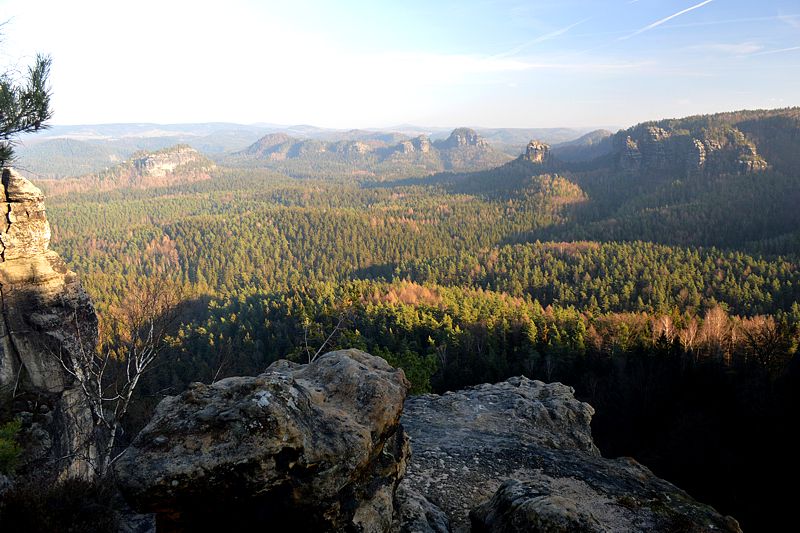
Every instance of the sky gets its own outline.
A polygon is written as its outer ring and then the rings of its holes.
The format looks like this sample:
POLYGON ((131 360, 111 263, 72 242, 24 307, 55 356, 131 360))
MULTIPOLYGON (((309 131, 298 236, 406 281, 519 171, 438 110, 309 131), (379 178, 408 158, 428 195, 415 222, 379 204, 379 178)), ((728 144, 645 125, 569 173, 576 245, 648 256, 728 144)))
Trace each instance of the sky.
POLYGON ((800 106, 800 2, 796 0, 523 0, 493 1, 471 0, 337 1, 173 0, 0 0, 0 66, 3 72, 22 72, 38 52, 52 56, 53 125, 131 122, 180 123, 214 122, 301 124, 340 128, 373 128, 400 125, 507 127, 572 127, 625 126, 646 120, 740 109, 800 106))

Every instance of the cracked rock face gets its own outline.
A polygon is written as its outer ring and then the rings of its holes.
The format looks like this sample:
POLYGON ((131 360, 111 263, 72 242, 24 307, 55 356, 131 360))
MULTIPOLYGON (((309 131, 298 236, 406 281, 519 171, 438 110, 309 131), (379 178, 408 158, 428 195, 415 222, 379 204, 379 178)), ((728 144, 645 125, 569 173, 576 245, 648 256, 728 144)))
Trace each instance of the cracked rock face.
POLYGON ((646 173, 673 173, 677 176, 692 176, 758 173, 768 169, 769 165, 757 151, 755 144, 736 128, 720 128, 695 132, 691 134, 683 132, 671 132, 657 126, 638 126, 627 131, 624 139, 618 134, 616 139, 618 155, 618 167, 629 174, 646 173))
POLYGON ((14 414, 24 420, 22 438, 30 444, 27 449, 30 467, 39 470, 51 470, 60 475, 91 476, 89 462, 95 455, 92 440, 92 419, 88 407, 57 359, 57 354, 67 357, 80 350, 94 350, 97 338, 97 319, 93 305, 81 286, 78 278, 55 252, 49 250, 50 227, 46 217, 43 193, 29 181, 9 169, 2 169, 3 221, 0 227, 0 302, 2 306, 2 319, 0 323, 0 400, 11 403, 14 414))
POLYGON ((402 371, 393 369, 384 360, 354 349, 328 353, 306 366, 279 360, 257 377, 231 377, 210 385, 196 384, 179 396, 164 398, 148 426, 142 430, 115 467, 123 493, 138 512, 156 512, 159 527, 168 530, 200 530, 213 524, 251 528, 260 524, 281 530, 283 526, 301 531, 387 531, 391 525, 396 484, 404 472, 409 445, 399 421, 409 385, 402 371))
POLYGON ((483 385, 452 393, 414 397, 407 401, 402 421, 411 440, 412 456, 398 492, 407 491, 426 501, 428 505, 400 506, 399 511, 412 516, 416 510, 416 531, 436 532, 443 521, 431 508, 440 510, 447 518, 453 531, 514 532, 531 531, 565 532, 580 531, 739 531, 737 522, 696 501, 675 486, 654 476, 648 469, 630 459, 603 459, 591 438, 590 421, 594 411, 590 406, 575 399, 571 388, 558 383, 547 384, 519 377, 493 385, 483 385))

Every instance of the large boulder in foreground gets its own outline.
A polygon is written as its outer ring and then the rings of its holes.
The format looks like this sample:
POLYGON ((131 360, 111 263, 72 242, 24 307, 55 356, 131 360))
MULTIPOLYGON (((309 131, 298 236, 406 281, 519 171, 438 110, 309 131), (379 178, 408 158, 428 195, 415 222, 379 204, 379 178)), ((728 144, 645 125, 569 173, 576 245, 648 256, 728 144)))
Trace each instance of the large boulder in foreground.
MULTIPOLYGON (((590 405, 576 400, 572 389, 559 383, 546 384, 520 377, 492 385, 482 385, 453 393, 412 397, 407 401, 401 421, 411 439, 413 454, 397 493, 414 495, 411 506, 398 500, 398 514, 404 514, 403 523, 415 522, 414 531, 439 532, 443 521, 441 515, 430 510, 438 508, 446 517, 454 531, 512 532, 521 531, 560 532, 583 531, 740 531, 736 521, 695 500, 673 485, 656 477, 646 468, 630 459, 603 459, 591 439, 590 421, 594 412, 590 405)), ((402 522, 394 524, 398 532, 407 530, 402 522)))
POLYGON ((306 366, 279 360, 258 377, 232 377, 209 385, 195 384, 179 396, 164 398, 152 419, 115 466, 122 492, 137 511, 157 513, 158 530, 254 530, 258 528, 280 531, 387 531, 391 525, 395 487, 404 473, 409 444, 399 421, 409 385, 402 371, 392 368, 384 360, 354 349, 328 353, 306 366))

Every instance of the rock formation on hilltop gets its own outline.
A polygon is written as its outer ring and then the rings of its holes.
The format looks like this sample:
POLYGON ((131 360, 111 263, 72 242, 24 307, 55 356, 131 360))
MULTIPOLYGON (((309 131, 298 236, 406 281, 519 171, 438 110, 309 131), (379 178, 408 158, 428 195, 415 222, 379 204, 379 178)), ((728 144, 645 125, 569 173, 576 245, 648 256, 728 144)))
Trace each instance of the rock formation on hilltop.
POLYGON ((485 169, 496 167, 508 161, 509 157, 496 150, 474 130, 467 128, 456 128, 446 140, 437 141, 432 144, 438 151, 445 170, 458 171, 485 169))
POLYGON ((474 130, 469 128, 457 128, 451 132, 450 136, 445 140, 437 142, 436 147, 441 148, 450 149, 467 147, 488 148, 489 144, 485 139, 481 138, 479 134, 474 130))
POLYGON ((733 126, 724 126, 708 128, 692 133, 681 130, 673 130, 651 124, 643 124, 617 134, 614 139, 618 168, 629 173, 664 173, 679 176, 715 175, 730 174, 748 174, 762 171, 768 168, 767 162, 758 154, 755 143, 748 139, 743 133, 733 126))
POLYGON ((416 152, 422 153, 424 154, 430 152, 432 146, 430 141, 427 136, 422 135, 410 140, 402 141, 393 148, 393 151, 402 154, 410 154, 416 152))
POLYGON ((172 148, 155 152, 137 152, 132 158, 132 163, 137 175, 141 178, 162 178, 169 175, 175 174, 175 171, 181 167, 185 169, 190 165, 201 163, 201 166, 214 166, 195 150, 187 145, 178 145, 172 148))
POLYGON ((6 222, 0 233, 0 294, 3 318, 0 322, 0 403, 11 406, 12 414, 23 421, 22 437, 27 453, 22 462, 40 471, 51 471, 64 475, 88 476, 92 474, 89 462, 95 458, 92 417, 81 390, 74 385, 71 378, 62 368, 57 355, 67 358, 76 353, 94 350, 97 338, 97 318, 92 303, 82 288, 76 274, 70 271, 57 253, 49 250, 50 227, 45 214, 44 197, 41 191, 11 169, 2 169, 2 180, 6 222))
POLYGON ((128 160, 101 172, 76 178, 49 180, 41 180, 41 184, 50 196, 74 192, 99 192, 125 188, 144 189, 177 185, 210 179, 210 173, 215 167, 214 163, 188 145, 177 145, 170 148, 153 152, 143 151, 137 152, 128 160))
POLYGON ((296 139, 280 133, 267 135, 233 157, 234 162, 248 162, 261 161, 282 164, 291 171, 297 164, 301 169, 303 163, 313 163, 314 167, 327 164, 352 169, 355 173, 388 171, 393 172, 429 173, 443 171, 460 171, 492 168, 509 160, 508 156, 496 150, 474 130, 467 128, 456 128, 447 139, 433 142, 425 135, 401 140, 393 144, 377 138, 328 141, 317 139, 296 139))
POLYGON ((594 411, 590 406, 575 399, 571 387, 519 378, 447 394, 412 397, 403 403, 409 385, 401 371, 394 370, 383 360, 355 349, 328 353, 306 366, 279 360, 259 376, 228 378, 209 386, 196 384, 183 394, 163 400, 154 417, 123 456, 115 469, 124 493, 137 510, 158 513, 159 527, 174 531, 221 527, 248 530, 264 527, 317 531, 411 532, 488 531, 740 531, 737 522, 700 503, 631 459, 603 459, 593 443, 589 424, 594 411))
POLYGON ((551 157, 549 145, 532 139, 526 147, 526 152, 521 156, 527 161, 535 164, 544 165, 550 163, 551 157))

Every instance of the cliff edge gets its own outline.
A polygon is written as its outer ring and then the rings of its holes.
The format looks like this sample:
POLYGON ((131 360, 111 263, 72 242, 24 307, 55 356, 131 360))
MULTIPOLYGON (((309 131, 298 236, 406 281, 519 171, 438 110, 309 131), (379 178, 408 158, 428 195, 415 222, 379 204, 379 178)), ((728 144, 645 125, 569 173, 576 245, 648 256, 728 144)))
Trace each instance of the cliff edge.
POLYGON ((424 503, 424 507, 400 509, 415 526, 396 525, 400 532, 420 531, 441 532, 445 517, 452 531, 506 532, 539 531, 554 532, 741 531, 737 522, 694 500, 682 490, 656 476, 631 458, 604 459, 592 441, 590 423, 594 411, 591 406, 575 399, 573 388, 557 383, 547 384, 522 377, 516 377, 497 384, 486 384, 451 393, 413 397, 407 400, 401 422, 411 438, 412 457, 398 491, 424 503))
POLYGON ((175 531, 207 526, 255 530, 262 526, 301 530, 411 533, 543 531, 549 532, 666 531, 741 531, 737 522, 698 502, 631 459, 604 459, 591 439, 592 407, 575 399, 572 389, 559 383, 546 384, 520 377, 442 395, 422 395, 404 400, 409 386, 402 372, 391 368, 384 360, 354 349, 325 354, 306 366, 279 360, 259 376, 228 378, 209 386, 197 383, 182 395, 163 399, 152 420, 118 462, 115 470, 123 492, 136 510, 157 514, 159 529, 175 531))
POLYGON ((0 300, 2 315, 0 322, 0 404, 7 415, 21 419, 23 424, 21 436, 26 450, 22 465, 40 472, 54 472, 61 476, 88 477, 92 475, 91 463, 96 456, 93 443, 93 424, 91 414, 82 391, 75 386, 69 374, 64 371, 59 360, 83 351, 94 351, 97 340, 97 318, 93 304, 83 289, 76 274, 69 270, 58 254, 49 250, 50 226, 46 216, 43 193, 29 181, 7 168, 2 170, 2 200, 3 220, 0 224, 0 300))

